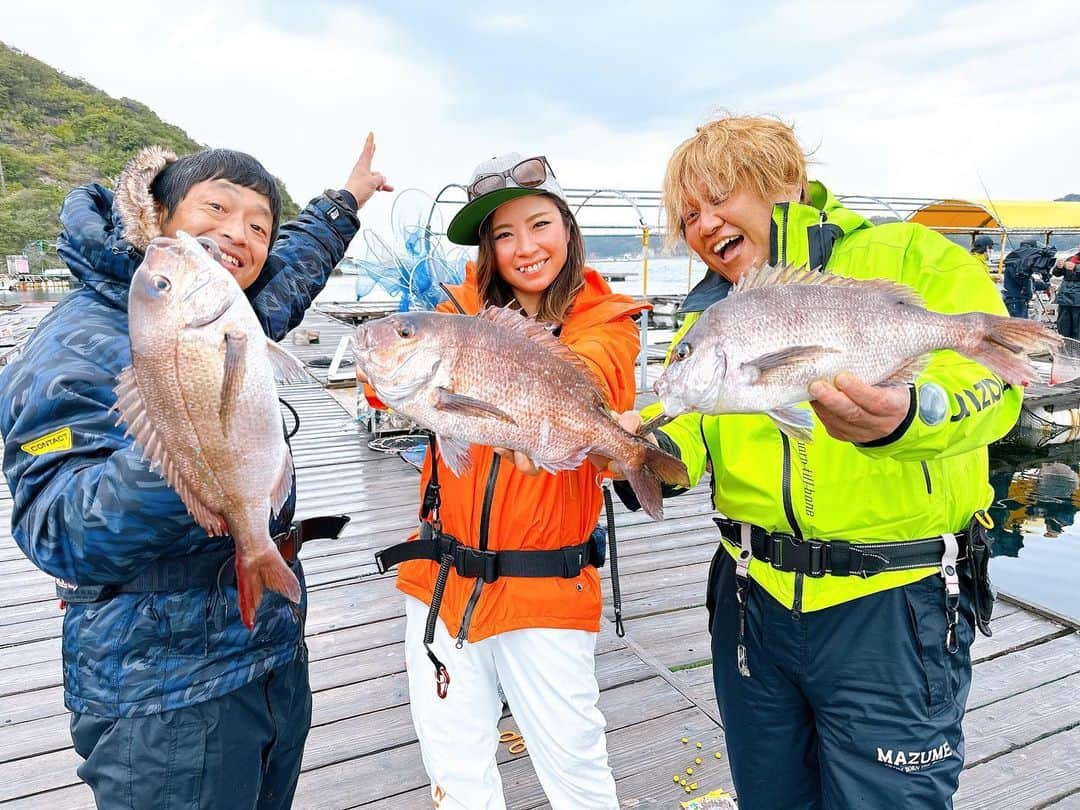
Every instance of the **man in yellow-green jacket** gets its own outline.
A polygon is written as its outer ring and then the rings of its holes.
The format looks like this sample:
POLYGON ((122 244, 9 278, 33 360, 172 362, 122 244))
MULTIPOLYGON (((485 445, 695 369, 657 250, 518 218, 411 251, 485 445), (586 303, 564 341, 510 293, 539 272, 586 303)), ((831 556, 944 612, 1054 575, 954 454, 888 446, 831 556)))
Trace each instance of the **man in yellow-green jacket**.
MULTIPOLYGON (((977 621, 985 627, 990 609, 983 510, 991 502, 986 445, 1007 433, 1018 417, 1022 394, 973 361, 943 349, 908 388, 871 387, 847 374, 811 385, 815 415, 812 442, 790 439, 766 415, 682 416, 653 433, 659 444, 684 459, 693 484, 709 472, 722 539, 710 570, 708 593, 715 684, 741 808, 949 807, 963 762, 962 719, 971 676, 969 649, 977 621)), ((806 179, 805 158, 790 128, 771 118, 726 117, 706 124, 676 150, 669 164, 663 192, 670 234, 683 238, 711 270, 684 301, 686 320, 672 347, 706 306, 722 298, 747 269, 764 261, 801 266, 857 278, 888 278, 916 288, 932 310, 954 313, 977 310, 1004 314, 1002 303, 982 264, 961 247, 922 226, 904 223, 876 226, 840 205, 824 186, 806 179)))

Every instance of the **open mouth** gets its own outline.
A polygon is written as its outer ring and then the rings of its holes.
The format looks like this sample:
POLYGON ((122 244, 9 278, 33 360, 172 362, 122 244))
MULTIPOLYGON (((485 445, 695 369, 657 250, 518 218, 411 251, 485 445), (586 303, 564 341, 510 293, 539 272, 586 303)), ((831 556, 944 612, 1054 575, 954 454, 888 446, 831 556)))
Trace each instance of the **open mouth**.
POLYGON ((725 238, 721 240, 714 246, 713 251, 714 255, 718 256, 722 262, 726 262, 736 257, 740 251, 744 238, 742 235, 736 234, 725 238))
POLYGON ((540 272, 546 264, 549 259, 544 259, 529 265, 518 267, 517 270, 520 274, 527 276, 531 276, 540 272))
POLYGON ((199 237, 198 241, 212 258, 228 270, 235 270, 240 268, 242 264, 241 260, 237 256, 230 252, 221 248, 218 244, 208 237, 199 237))

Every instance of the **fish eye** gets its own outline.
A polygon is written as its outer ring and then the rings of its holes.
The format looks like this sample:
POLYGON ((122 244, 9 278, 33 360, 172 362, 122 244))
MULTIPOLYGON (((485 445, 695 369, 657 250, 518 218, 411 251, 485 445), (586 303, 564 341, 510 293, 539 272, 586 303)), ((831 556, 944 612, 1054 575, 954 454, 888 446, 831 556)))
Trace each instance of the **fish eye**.
POLYGON ((692 353, 692 348, 690 344, 684 341, 678 344, 675 349, 673 355, 675 359, 681 361, 687 359, 692 353))
POLYGON ((151 282, 155 289, 162 292, 167 291, 171 288, 171 282, 166 277, 159 275, 154 275, 151 282))
POLYGON ((400 324, 397 329, 397 334, 402 338, 408 338, 414 335, 414 327, 410 324, 400 324))

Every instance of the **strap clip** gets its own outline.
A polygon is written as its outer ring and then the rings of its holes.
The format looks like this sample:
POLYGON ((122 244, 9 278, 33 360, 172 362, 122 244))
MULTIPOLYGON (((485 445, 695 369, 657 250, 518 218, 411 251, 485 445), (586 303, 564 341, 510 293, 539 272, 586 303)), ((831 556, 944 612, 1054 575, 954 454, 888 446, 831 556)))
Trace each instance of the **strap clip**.
POLYGON ((484 551, 458 543, 453 546, 454 567, 459 576, 466 578, 481 578, 487 584, 494 582, 499 575, 496 569, 497 553, 492 551, 484 551))

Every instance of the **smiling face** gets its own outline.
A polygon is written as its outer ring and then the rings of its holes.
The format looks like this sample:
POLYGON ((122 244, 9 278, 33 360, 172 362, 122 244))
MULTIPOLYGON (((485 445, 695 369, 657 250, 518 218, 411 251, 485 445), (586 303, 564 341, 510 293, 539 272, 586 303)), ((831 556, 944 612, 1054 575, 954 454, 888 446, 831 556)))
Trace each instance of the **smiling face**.
POLYGON ((529 314, 535 314, 542 294, 556 279, 567 261, 568 249, 568 233, 561 214, 553 201, 544 195, 528 195, 506 202, 491 214, 496 269, 499 276, 512 290, 517 300, 529 314))
MULTIPOLYGON (((737 189, 722 197, 712 196, 703 186, 698 195, 699 199, 686 201, 683 223, 685 239, 690 248, 701 257, 708 267, 734 283, 751 267, 767 262, 770 258, 770 233, 774 202, 765 200, 748 191, 737 189)), ((776 202, 798 201, 798 193, 793 190, 778 195, 776 202)))
POLYGON ((195 183, 171 213, 163 215, 160 227, 163 236, 175 237, 180 230, 197 237, 208 237, 217 244, 221 252, 220 262, 234 277, 242 289, 249 287, 258 277, 268 256, 273 219, 269 200, 262 194, 250 188, 222 179, 214 179, 195 183))

